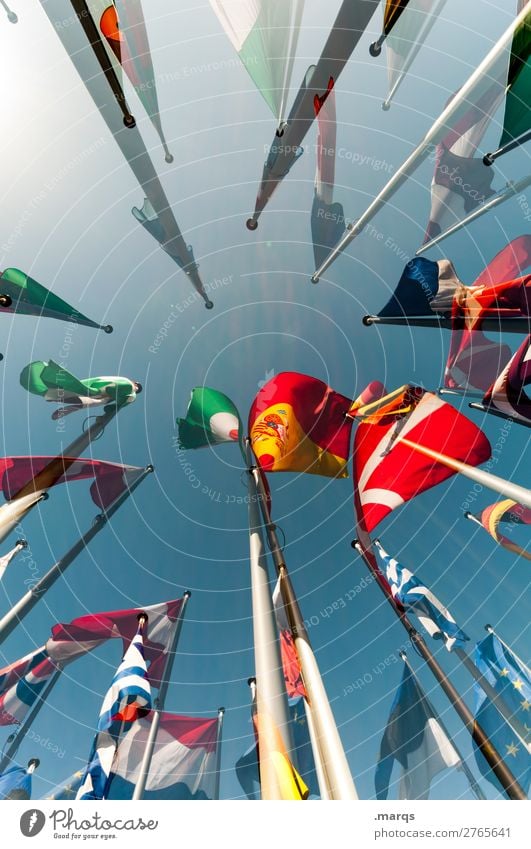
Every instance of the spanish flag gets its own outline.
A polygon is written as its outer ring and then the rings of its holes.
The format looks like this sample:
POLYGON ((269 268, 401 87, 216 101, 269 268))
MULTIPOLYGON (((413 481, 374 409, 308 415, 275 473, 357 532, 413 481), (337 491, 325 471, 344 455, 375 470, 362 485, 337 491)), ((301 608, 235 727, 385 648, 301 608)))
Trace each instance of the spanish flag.
POLYGON ((337 393, 322 381, 307 375, 294 372, 284 372, 277 375, 260 389, 252 405, 249 416, 249 433, 252 447, 260 467, 266 472, 281 471, 304 472, 332 477, 348 477, 347 464, 349 455, 352 420, 346 416, 354 405, 351 400, 337 393))

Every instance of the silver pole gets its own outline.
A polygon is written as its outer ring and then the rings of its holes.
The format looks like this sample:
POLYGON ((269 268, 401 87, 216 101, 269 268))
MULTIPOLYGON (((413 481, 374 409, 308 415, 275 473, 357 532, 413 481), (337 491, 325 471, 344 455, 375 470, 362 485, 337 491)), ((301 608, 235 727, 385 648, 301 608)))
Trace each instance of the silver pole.
POLYGON ((445 230, 445 231, 424 244, 416 251, 416 256, 421 255, 437 244, 451 235, 457 232, 479 217, 523 191, 531 184, 531 175, 515 183, 508 182, 505 190, 479 206, 463 219, 445 230))
POLYGON ((13 758, 48 696, 57 682, 62 670, 58 665, 52 674, 43 690, 38 696, 33 706, 26 716, 16 732, 14 732, 8 739, 10 743, 4 753, 0 763, 0 775, 11 763, 13 758))
MULTIPOLYGON (((511 417, 509 414, 497 409, 494 405, 487 405, 480 403, 473 402, 468 405, 471 409, 479 410, 484 413, 492 415, 506 420, 511 417)), ((526 427, 531 427, 531 421, 528 421, 521 418, 517 418, 516 415, 511 419, 517 424, 526 427)))
POLYGON ((525 6, 477 68, 452 99, 432 126, 421 142, 388 182, 357 221, 352 224, 312 277, 312 282, 316 283, 344 249, 356 238, 390 198, 401 186, 420 163, 430 152, 448 130, 449 123, 456 113, 469 98, 477 84, 483 77, 487 77, 502 53, 510 44, 516 30, 525 19, 531 10, 531 0, 528 0, 525 6))
POLYGON ((222 737, 223 723, 225 711, 225 707, 220 707, 218 710, 217 737, 216 755, 215 778, 214 800, 219 800, 220 796, 220 786, 221 764, 221 753, 222 737))
POLYGON ((4 641, 64 572, 97 534, 103 529, 112 515, 116 512, 148 474, 153 471, 153 466, 148 465, 136 481, 102 513, 97 515, 88 531, 82 536, 76 542, 61 559, 57 561, 41 579, 22 596, 0 620, 0 644, 4 641))
MULTIPOLYGON (((255 665, 257 685, 257 715, 271 718, 281 737, 285 749, 291 759, 293 749, 290 730, 290 720, 279 643, 279 637, 274 614, 260 515, 258 507, 259 496, 254 474, 248 475, 250 559, 252 599, 255 665)), ((261 755, 259 763, 262 799, 282 799, 281 788, 276 774, 266 754, 269 748, 267 739, 259 744, 261 755)), ((250 449, 247 445, 247 459, 250 463, 250 449)), ((260 722, 257 733, 260 739, 260 722)))
POLYGON ((424 455, 450 468, 487 488, 497 492, 531 509, 531 490, 503 479, 493 474, 471 466, 461 461, 449 457, 441 453, 417 444, 405 438, 399 436, 397 440, 424 455))
POLYGON ((132 800, 142 799, 148 777, 158 730, 172 671, 175 654, 182 627, 186 607, 191 591, 186 591, 183 595, 183 600, 176 623, 172 641, 168 651, 157 697, 154 703, 154 709, 151 714, 151 722, 138 777, 133 795, 132 800))
POLYGON ((281 579, 280 586, 283 600, 299 658, 303 678, 314 720, 314 728, 318 746, 314 753, 314 759, 322 759, 322 773, 326 778, 328 789, 328 799, 357 799, 358 797, 344 750, 315 657, 298 603, 292 586, 273 522, 269 513, 265 488, 261 469, 255 465, 249 468, 257 489, 270 547, 277 572, 281 579))

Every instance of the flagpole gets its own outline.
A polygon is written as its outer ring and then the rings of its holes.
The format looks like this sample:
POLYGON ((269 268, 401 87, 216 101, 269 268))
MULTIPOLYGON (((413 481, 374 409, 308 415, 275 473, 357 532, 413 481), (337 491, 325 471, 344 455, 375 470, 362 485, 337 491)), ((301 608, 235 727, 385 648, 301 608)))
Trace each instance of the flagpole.
POLYGON ((489 472, 471 466, 459 460, 454 459, 434 450, 415 443, 406 438, 398 436, 397 441, 433 460, 490 489, 531 509, 531 491, 521 486, 505 480, 489 472))
POLYGON ((8 739, 11 742, 6 751, 5 748, 0 762, 0 774, 6 769, 12 761, 14 756, 36 717, 56 684, 62 671, 61 666, 56 666, 55 670, 48 680, 44 688, 38 696, 33 706, 19 726, 17 731, 12 733, 8 739))
MULTIPOLYGON (((417 55, 416 50, 411 50, 409 55, 397 79, 382 104, 383 111, 389 111, 391 103, 397 91, 407 74, 417 55)), ((438 7, 428 15, 425 16, 424 24, 416 40, 416 44, 421 44, 427 37, 436 21, 438 16, 447 0, 440 0, 438 7)))
POLYGON ((303 697, 304 706, 312 752, 314 756, 315 769, 319 790, 321 800, 330 800, 327 780, 322 759, 320 755, 318 740, 316 732, 312 709, 306 698, 303 697))
POLYGON ((492 165, 498 158, 509 152, 510 152, 531 140, 531 131, 528 131, 512 141, 490 153, 485 154, 483 158, 483 163, 488 167, 492 165))
POLYGON ((429 241, 423 244, 416 252, 416 256, 421 255, 440 242, 463 228, 473 221, 480 217, 485 213, 495 208, 503 203, 507 200, 522 192, 531 185, 531 175, 516 182, 510 181, 506 184, 505 190, 479 206, 463 219, 450 227, 429 241))
POLYGON ((527 427, 531 427, 531 420, 528 421, 514 417, 513 418, 508 414, 501 411, 492 406, 474 402, 468 404, 471 409, 482 411, 481 412, 505 419, 511 418, 514 423, 527 427))
POLYGON ((325 776, 328 787, 328 799, 359 799, 322 679, 292 584, 289 576, 282 549, 279 543, 274 524, 271 519, 262 469, 256 464, 249 467, 250 476, 255 482, 270 548, 280 582, 281 593, 301 667, 302 675, 314 721, 315 735, 318 745, 313 758, 321 760, 321 774, 325 776))
POLYGON ((508 644, 503 641, 491 625, 485 625, 485 630, 490 634, 496 637, 503 647, 509 651, 515 658, 521 666, 525 669, 527 673, 531 676, 531 670, 527 664, 520 658, 508 644))
POLYGON ((161 681, 157 696, 154 702, 154 708, 151 713, 151 722, 137 781, 132 798, 133 801, 142 799, 148 777, 161 716, 163 710, 172 672, 174 660, 179 638, 182 628, 186 606, 191 594, 188 590, 184 592, 181 607, 175 625, 172 641, 167 653, 163 671, 161 677, 161 681))
POLYGON ((41 579, 36 582, 0 620, 0 644, 4 641, 78 556, 88 546, 91 541, 106 525, 108 521, 129 497, 153 469, 153 465, 148 465, 135 481, 104 511, 96 516, 91 526, 63 556, 57 561, 41 579))
POLYGON ((100 65, 119 107, 123 114, 124 125, 128 128, 136 127, 136 123, 128 108, 124 92, 100 36, 98 29, 92 17, 91 13, 85 0, 70 0, 73 9, 97 58, 100 65))
POLYGON ((313 283, 317 283, 319 279, 339 255, 362 231, 397 190, 402 186, 413 170, 425 159, 448 130, 449 124, 454 115, 468 100, 476 85, 483 77, 487 77, 501 54, 511 42, 516 30, 524 21, 531 10, 531 0, 528 0, 525 7, 517 16, 470 77, 454 96, 419 144, 388 182, 357 221, 349 226, 346 232, 311 278, 313 283))
POLYGON ((8 21, 13 24, 16 24, 18 21, 18 17, 8 6, 5 0, 0 0, 0 3, 3 7, 6 12, 8 21))
MULTIPOLYGON (((270 718, 271 722, 257 722, 258 743, 260 752, 259 767, 261 786, 261 796, 262 800, 282 799, 281 787, 271 758, 263 755, 271 750, 268 734, 272 722, 278 730, 285 750, 291 759, 293 750, 288 705, 279 644, 279 636, 274 615, 262 528, 258 506, 259 494, 255 478, 250 471, 248 478, 250 562, 255 664, 257 687, 257 715, 270 718), (262 734, 266 735, 266 739, 261 741, 262 734)), ((247 442, 247 463, 250 464, 250 448, 247 442)))
POLYGON ((451 396, 463 398, 470 397, 474 397, 483 398, 486 393, 467 389, 452 389, 444 387, 439 387, 437 391, 438 395, 443 396, 451 396))
MULTIPOLYGON (((429 709, 440 726, 448 738, 460 759, 460 766, 456 767, 462 771, 468 780, 471 790, 478 800, 485 800, 486 798, 481 788, 476 780, 465 759, 452 739, 441 717, 432 704, 425 692, 420 688, 424 699, 429 709)), ((414 671, 409 662, 405 651, 399 651, 399 655, 409 670, 412 676, 420 687, 420 683, 414 671)))
MULTIPOLYGON (((457 318, 453 319, 447 315, 423 317, 365 315, 362 319, 363 325, 368 327, 374 325, 407 326, 423 328, 460 329, 466 327, 464 319, 457 318)), ((483 330, 515 333, 529 333, 531 323, 529 318, 505 318, 487 317, 481 319, 481 325, 483 330)))
POLYGON ((387 582, 376 561, 372 548, 372 542, 369 535, 358 526, 358 539, 354 540, 352 545, 362 557, 367 567, 376 580, 385 597, 408 634, 413 646, 425 661, 475 742, 509 798, 517 800, 526 800, 527 796, 518 782, 491 742, 481 725, 476 721, 472 713, 431 652, 420 633, 416 630, 408 618, 403 607, 396 602, 387 582))
POLYGON ((18 539, 12 551, 0 558, 0 564, 5 558, 9 556, 8 562, 4 565, 0 565, 0 581, 1 581, 6 570, 12 561, 18 554, 22 550, 28 547, 28 542, 24 539, 18 539))
POLYGON ((218 708, 217 733, 216 758, 215 773, 215 779, 214 800, 219 800, 220 796, 220 785, 221 763, 221 751, 222 737, 223 723, 225 711, 224 707, 218 708))

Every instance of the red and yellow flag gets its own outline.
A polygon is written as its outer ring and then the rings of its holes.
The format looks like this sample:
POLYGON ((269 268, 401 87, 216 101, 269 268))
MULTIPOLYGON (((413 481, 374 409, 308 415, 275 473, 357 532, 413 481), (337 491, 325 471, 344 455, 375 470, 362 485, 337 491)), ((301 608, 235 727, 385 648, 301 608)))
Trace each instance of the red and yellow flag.
POLYGON ((336 392, 323 382, 310 376, 294 372, 284 372, 277 375, 260 389, 252 405, 249 416, 249 433, 253 450, 259 464, 264 471, 273 472, 280 471, 303 472, 333 477, 348 477, 347 464, 349 455, 352 420, 346 417, 353 405, 351 400, 336 392))

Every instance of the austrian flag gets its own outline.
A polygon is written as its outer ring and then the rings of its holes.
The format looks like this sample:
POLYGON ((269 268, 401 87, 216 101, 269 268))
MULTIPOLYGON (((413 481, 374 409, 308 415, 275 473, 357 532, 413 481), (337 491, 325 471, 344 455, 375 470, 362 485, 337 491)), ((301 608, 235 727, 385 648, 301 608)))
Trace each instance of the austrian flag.
POLYGON ((455 471, 401 443, 402 437, 419 446, 442 453, 451 458, 476 466, 486 461, 491 455, 490 444, 480 429, 441 398, 418 387, 406 386, 402 391, 392 393, 388 404, 382 403, 378 412, 358 424, 354 444, 355 504, 360 526, 369 533, 394 509, 453 475, 455 471))

